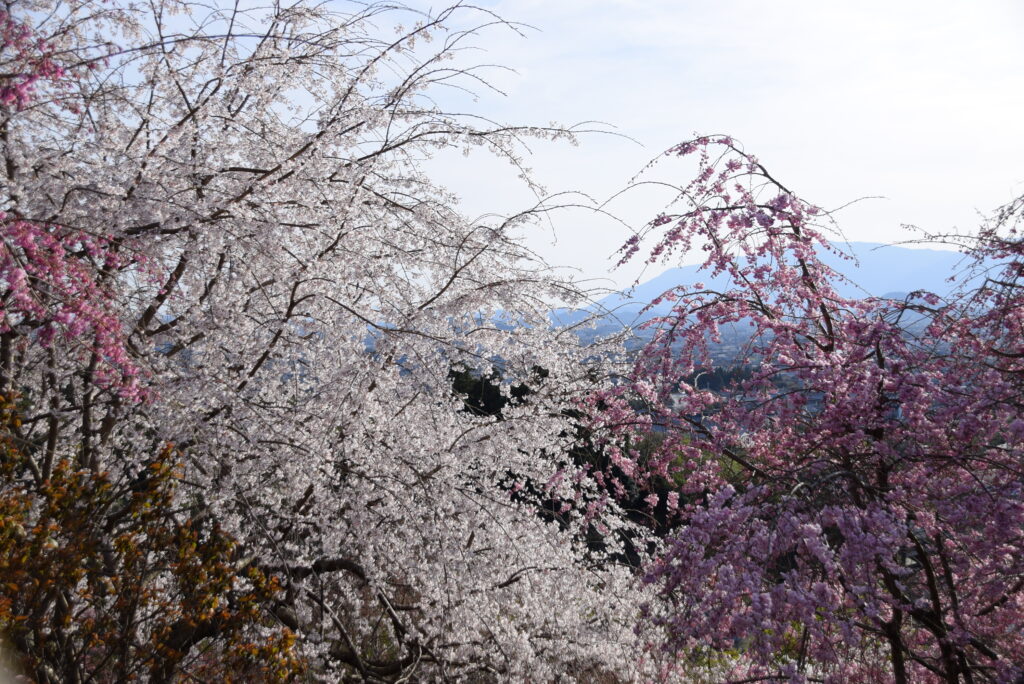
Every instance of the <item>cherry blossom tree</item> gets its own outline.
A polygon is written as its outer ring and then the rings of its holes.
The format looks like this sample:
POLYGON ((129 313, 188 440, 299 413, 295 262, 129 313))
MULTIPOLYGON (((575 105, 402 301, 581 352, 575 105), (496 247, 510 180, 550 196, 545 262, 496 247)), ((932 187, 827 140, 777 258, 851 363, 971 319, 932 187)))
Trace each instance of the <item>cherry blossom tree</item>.
MULTIPOLYGON (((642 676, 633 627, 643 589, 619 560, 626 522, 613 505, 595 508, 602 489, 567 455, 577 437, 568 408, 601 376, 590 369, 599 350, 581 349, 572 330, 552 330, 546 315, 553 302, 580 302, 578 287, 556 276, 521 244, 520 233, 555 206, 544 201, 513 216, 471 220, 456 211, 457 199, 423 173, 420 161, 439 151, 482 148, 502 157, 523 174, 524 139, 575 137, 573 129, 505 126, 443 110, 443 88, 485 86, 484 75, 455 58, 479 32, 512 28, 487 11, 459 6, 424 15, 389 4, 272 3, 260 8, 167 0, 146 3, 29 0, 7 3, 3 37, 0 130, 3 157, 2 392, 17 398, 21 418, 12 439, 24 467, 11 471, 11 491, 46 496, 56 477, 128 482, 171 443, 181 470, 164 500, 179 521, 211 520, 233 549, 209 561, 268 578, 278 590, 260 594, 262 617, 250 623, 295 634, 288 651, 312 678, 372 681, 637 678, 642 676), (499 391, 528 385, 528 399, 507 402, 499 416, 470 411, 450 380, 453 372, 500 379, 499 391), (558 503, 554 517, 541 515, 528 490, 558 503)), ((145 626, 131 622, 119 637, 139 654, 145 626)), ((197 627, 179 640, 202 650, 209 639, 197 627)), ((171 661, 160 678, 188 676, 171 661)))
POLYGON ((730 681, 941 682, 1019 681, 1024 650, 1024 472, 1023 366, 1024 302, 1020 199, 1004 208, 977 235, 960 240, 970 264, 958 293, 945 299, 920 291, 902 300, 841 298, 833 287, 842 278, 819 258, 824 251, 837 252, 831 214, 799 198, 729 137, 715 136, 686 141, 667 154, 696 161, 695 179, 678 189, 677 201, 625 244, 623 261, 646 252, 649 263, 663 262, 698 246, 706 252, 702 268, 711 276, 728 275, 731 288, 682 285, 661 296, 674 304, 670 314, 654 321, 654 336, 617 387, 591 395, 592 427, 601 436, 620 481, 682 483, 679 488, 648 500, 672 512, 675 528, 645 579, 659 594, 643 611, 649 649, 666 676, 701 663, 731 667, 730 681), (712 365, 709 347, 732 328, 748 328, 751 336, 736 364, 747 370, 720 392, 698 389, 693 376, 712 365), (663 436, 653 453, 642 454, 634 445, 653 430, 663 436))

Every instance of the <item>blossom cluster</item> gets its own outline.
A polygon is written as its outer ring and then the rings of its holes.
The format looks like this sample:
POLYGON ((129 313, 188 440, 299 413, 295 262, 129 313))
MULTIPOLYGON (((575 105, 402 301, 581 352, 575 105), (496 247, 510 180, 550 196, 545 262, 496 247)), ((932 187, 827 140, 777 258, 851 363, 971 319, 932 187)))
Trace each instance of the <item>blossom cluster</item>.
POLYGON ((32 101, 36 84, 40 81, 59 82, 65 75, 65 68, 55 59, 53 47, 44 39, 36 36, 28 24, 18 21, 8 11, 0 11, 0 52, 3 56, 2 66, 5 73, 0 80, 0 105, 16 109, 22 109, 32 101))
POLYGON ((698 246, 707 252, 702 268, 714 276, 726 274, 731 286, 721 291, 683 284, 661 297, 675 303, 670 314, 655 321, 655 333, 619 386, 592 395, 593 428, 604 435, 621 473, 642 484, 668 477, 680 483, 681 501, 667 506, 676 520, 662 556, 649 565, 646 579, 661 597, 646 607, 646 625, 666 635, 651 647, 682 659, 739 649, 746 657, 743 676, 828 681, 951 681, 960 677, 1007 682, 1020 675, 1024 613, 1024 480, 1021 475, 1021 362, 1024 336, 1021 244, 1015 233, 1021 204, 1007 208, 965 248, 979 275, 947 299, 918 291, 901 300, 841 298, 833 287, 839 277, 819 256, 829 249, 830 216, 800 199, 729 138, 712 137, 683 143, 669 154, 698 157, 696 178, 680 191, 682 211, 660 215, 622 248, 627 259, 648 239, 654 240, 649 259, 662 259, 698 246), (691 379, 713 363, 708 347, 726 326, 750 331, 736 365, 748 371, 719 393, 698 388, 691 379), (653 455, 630 448, 644 431, 665 434, 653 455))
POLYGON ((85 358, 95 357, 95 381, 99 387, 112 388, 123 398, 139 400, 144 394, 138 365, 130 356, 125 325, 112 304, 112 294, 118 274, 138 260, 113 249, 108 239, 13 218, 0 212, 0 334, 14 334, 29 343, 48 350, 56 344, 62 349, 85 358))

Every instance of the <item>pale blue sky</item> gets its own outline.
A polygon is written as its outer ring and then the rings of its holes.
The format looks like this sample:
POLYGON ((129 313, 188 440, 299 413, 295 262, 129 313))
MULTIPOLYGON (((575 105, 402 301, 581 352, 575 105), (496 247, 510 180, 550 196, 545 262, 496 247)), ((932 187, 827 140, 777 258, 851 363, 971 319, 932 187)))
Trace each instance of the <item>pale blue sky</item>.
MULTIPOLYGON (((888 198, 860 203, 838 215, 848 239, 886 242, 907 238, 899 224, 913 223, 937 232, 977 225, 977 211, 988 211, 1024 191, 1024 15, 1021 0, 901 0, 852 2, 721 0, 703 2, 658 0, 503 0, 482 3, 507 19, 532 25, 525 40, 508 31, 487 31, 475 43, 483 49, 464 58, 506 65, 518 73, 493 71, 492 80, 508 97, 484 93, 471 107, 496 119, 522 123, 604 121, 641 144, 602 135, 588 138, 581 147, 537 144, 531 165, 550 192, 577 189, 602 199, 624 186, 653 156, 694 132, 733 134, 780 179, 808 199, 830 209, 870 194, 888 198)), ((578 214, 555 219, 554 229, 530 237, 531 244, 552 262, 576 266, 592 277, 607 273, 608 257, 626 235, 621 227, 578 214)), ((462 193, 468 211, 511 210, 530 200, 500 167, 473 156, 470 161, 443 160, 441 173, 462 193)), ((638 193, 611 207, 632 223, 642 222, 661 209, 660 197, 638 193)), ((661 178, 682 180, 684 167, 660 164, 661 178)), ((628 268, 611 276, 621 285, 631 280, 636 270, 628 268)))

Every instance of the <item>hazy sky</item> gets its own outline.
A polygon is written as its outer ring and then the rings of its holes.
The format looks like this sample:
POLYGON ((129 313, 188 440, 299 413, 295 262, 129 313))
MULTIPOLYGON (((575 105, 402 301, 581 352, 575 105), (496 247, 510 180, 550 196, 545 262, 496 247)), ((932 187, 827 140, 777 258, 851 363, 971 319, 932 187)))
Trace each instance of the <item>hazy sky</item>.
MULTIPOLYGON (((512 67, 516 73, 493 70, 489 77, 507 96, 484 93, 467 107, 500 120, 519 123, 602 121, 637 142, 611 136, 588 136, 581 146, 536 144, 530 164, 549 191, 580 190, 602 201, 620 189, 653 157, 694 132, 731 134, 760 159, 778 179, 811 201, 829 209, 868 195, 886 198, 862 201, 838 215, 849 240, 889 242, 910 237, 899 226, 907 222, 932 230, 968 229, 978 223, 978 216, 1024 192, 1024 7, 1022 0, 927 1, 712 0, 501 0, 480 3, 509 20, 531 25, 522 39, 510 31, 487 31, 473 43, 482 49, 463 58, 512 67)), ((575 266, 588 276, 606 275, 610 255, 629 234, 624 227, 578 212, 554 216, 553 228, 529 237, 531 245, 552 262, 575 266)), ((467 211, 514 210, 531 199, 502 167, 474 154, 470 161, 445 159, 436 168, 464 197, 467 211)), ((640 191, 609 206, 631 223, 641 223, 662 209, 663 197, 640 191)), ((683 181, 687 167, 667 159, 655 169, 661 178, 683 181)), ((638 274, 628 267, 609 276, 625 285, 638 274)))

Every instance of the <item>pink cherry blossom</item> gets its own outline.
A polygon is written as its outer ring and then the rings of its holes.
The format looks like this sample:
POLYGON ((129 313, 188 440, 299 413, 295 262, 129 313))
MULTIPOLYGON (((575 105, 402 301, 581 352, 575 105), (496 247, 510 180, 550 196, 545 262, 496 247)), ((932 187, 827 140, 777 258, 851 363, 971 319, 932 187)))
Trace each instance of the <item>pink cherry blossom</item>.
POLYGON ((729 275, 732 289, 711 294, 682 284, 672 292, 678 303, 671 315, 658 320, 652 337, 620 384, 590 397, 592 426, 611 454, 656 426, 665 436, 655 453, 642 460, 613 457, 620 474, 652 485, 666 474, 682 481, 673 530, 660 557, 648 565, 646 579, 660 596, 646 607, 640 631, 651 635, 651 650, 679 661, 737 649, 745 658, 737 679, 775 678, 790 681, 1015 681, 1021 674, 1024 633, 1024 484, 1021 417, 1024 368, 1024 249, 1017 233, 1024 200, 1002 209, 977 237, 960 238, 979 275, 946 300, 931 293, 898 301, 842 298, 833 287, 842 277, 818 259, 823 250, 832 252, 830 215, 796 196, 731 139, 701 138, 673 147, 668 155, 697 157, 696 178, 681 188, 678 212, 661 214, 623 246, 623 260, 634 256, 643 242, 650 243, 649 261, 665 261, 699 246, 705 250, 704 272, 729 275), (753 334, 734 363, 751 371, 720 393, 699 391, 687 380, 713 364, 709 347, 723 325, 748 323, 753 334))

